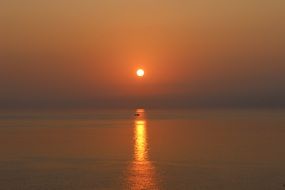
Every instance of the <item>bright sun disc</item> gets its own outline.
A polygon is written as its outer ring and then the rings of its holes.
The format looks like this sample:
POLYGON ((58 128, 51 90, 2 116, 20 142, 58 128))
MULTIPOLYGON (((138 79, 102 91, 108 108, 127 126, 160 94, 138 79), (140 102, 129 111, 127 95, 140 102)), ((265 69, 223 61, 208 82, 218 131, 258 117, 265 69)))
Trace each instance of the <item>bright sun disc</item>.
POLYGON ((138 77, 143 77, 144 75, 144 70, 142 69, 138 69, 136 73, 138 77))

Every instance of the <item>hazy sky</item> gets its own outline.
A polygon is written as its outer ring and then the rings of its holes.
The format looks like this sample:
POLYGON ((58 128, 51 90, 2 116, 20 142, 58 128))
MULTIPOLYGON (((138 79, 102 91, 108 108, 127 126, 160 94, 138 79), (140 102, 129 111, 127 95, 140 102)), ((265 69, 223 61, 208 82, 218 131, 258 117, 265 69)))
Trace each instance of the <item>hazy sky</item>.
POLYGON ((0 108, 28 108, 61 107, 65 108, 127 107, 143 106, 148 107, 261 107, 285 107, 285 0, 203 0, 104 0, 100 1, 83 0, 79 1, 71 0, 0 0, 0 108), (139 67, 144 67, 146 74, 144 80, 138 80, 134 71, 139 67))

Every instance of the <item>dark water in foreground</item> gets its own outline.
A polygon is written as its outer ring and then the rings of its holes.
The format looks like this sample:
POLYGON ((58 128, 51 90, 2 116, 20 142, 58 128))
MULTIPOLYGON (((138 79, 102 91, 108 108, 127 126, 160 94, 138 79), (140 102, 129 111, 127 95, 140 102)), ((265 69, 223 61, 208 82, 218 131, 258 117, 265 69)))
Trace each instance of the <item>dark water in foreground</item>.
POLYGON ((188 111, 146 110, 146 116, 133 117, 135 110, 109 111, 18 113, 0 113, 0 189, 7 190, 69 190, 126 189, 141 190, 145 189, 178 190, 182 189, 199 190, 284 190, 285 178, 285 111, 188 111))

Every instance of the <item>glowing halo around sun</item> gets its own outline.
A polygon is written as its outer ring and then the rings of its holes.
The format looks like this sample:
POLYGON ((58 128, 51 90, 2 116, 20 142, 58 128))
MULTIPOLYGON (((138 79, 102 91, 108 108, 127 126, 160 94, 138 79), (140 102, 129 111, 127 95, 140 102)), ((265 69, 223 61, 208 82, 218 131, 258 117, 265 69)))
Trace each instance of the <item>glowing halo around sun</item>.
POLYGON ((139 77, 143 77, 145 73, 143 69, 139 69, 136 71, 136 75, 139 77))

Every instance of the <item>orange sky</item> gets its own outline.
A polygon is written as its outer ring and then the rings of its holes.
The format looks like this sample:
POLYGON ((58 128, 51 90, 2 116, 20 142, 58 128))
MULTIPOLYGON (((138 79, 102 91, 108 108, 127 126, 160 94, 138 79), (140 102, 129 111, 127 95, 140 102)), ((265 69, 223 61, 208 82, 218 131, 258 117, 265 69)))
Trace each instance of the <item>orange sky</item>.
POLYGON ((141 104, 151 107, 183 106, 284 106, 285 84, 285 14, 284 10, 285 2, 280 0, 266 1, 249 0, 233 1, 220 0, 190 1, 177 1, 171 0, 161 1, 139 0, 135 1, 127 0, 118 1, 108 0, 97 2, 85 0, 81 1, 65 1, 5 0, 0 2, 0 85, 1 89, 0 104, 4 107, 8 107, 83 106, 132 107, 141 104), (146 74, 143 80, 136 80, 135 71, 139 67, 144 67, 146 74))

